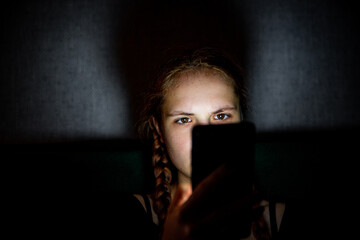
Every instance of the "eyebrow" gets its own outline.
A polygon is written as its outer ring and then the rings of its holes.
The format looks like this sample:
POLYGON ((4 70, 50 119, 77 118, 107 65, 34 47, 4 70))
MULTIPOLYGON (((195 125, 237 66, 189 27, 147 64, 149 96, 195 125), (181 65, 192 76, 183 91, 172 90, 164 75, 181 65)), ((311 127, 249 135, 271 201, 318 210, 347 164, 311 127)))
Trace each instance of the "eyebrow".
POLYGON ((171 117, 172 116, 176 116, 183 115, 190 116, 195 115, 193 113, 189 113, 180 111, 173 111, 175 112, 171 112, 166 115, 171 117))
MULTIPOLYGON (((174 116, 178 116, 182 115, 189 116, 193 116, 194 114, 195 113, 190 113, 182 111, 174 111, 169 113, 166 115, 170 117, 174 116)), ((228 107, 223 107, 213 112, 212 113, 212 114, 216 114, 221 112, 234 110, 238 109, 234 106, 226 106, 228 107)))

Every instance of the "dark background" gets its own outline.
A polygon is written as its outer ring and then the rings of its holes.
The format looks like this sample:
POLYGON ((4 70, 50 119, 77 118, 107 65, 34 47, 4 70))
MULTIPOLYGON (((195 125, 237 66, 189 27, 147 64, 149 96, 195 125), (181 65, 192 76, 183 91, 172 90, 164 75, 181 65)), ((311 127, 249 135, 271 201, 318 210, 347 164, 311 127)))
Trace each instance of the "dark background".
POLYGON ((159 66, 166 57, 188 47, 212 46, 222 48, 229 52, 244 65, 248 85, 250 109, 249 118, 256 125, 260 142, 257 147, 259 177, 268 194, 275 197, 305 199, 304 205, 311 217, 311 223, 319 229, 331 229, 343 234, 349 223, 345 221, 343 213, 353 213, 353 198, 356 168, 358 156, 357 145, 360 121, 359 66, 359 7, 348 1, 282 0, 263 1, 257 0, 207 1, 73 0, 56 1, 35 0, 31 1, 5 1, 0 8, 1 39, 0 50, 0 131, 2 175, 13 197, 20 201, 9 210, 18 209, 17 214, 27 208, 23 204, 37 198, 39 192, 95 190, 103 193, 115 191, 125 192, 148 191, 152 187, 151 170, 143 145, 138 141, 135 127, 143 104, 143 93, 151 85, 159 66), (286 145, 294 136, 311 146, 286 145), (139 169, 141 165, 150 170, 139 169))
POLYGON ((103 1, 87 0, 39 1, 5 1, 1 8, 1 29, 0 142, 22 142, 71 140, 78 139, 137 138, 135 127, 143 101, 142 94, 151 83, 161 61, 168 55, 190 46, 211 46, 224 48, 242 61, 247 74, 251 112, 249 117, 256 125, 259 132, 299 129, 328 128, 359 125, 359 44, 358 7, 346 1, 282 1, 278 0, 268 1, 125 1, 107 0, 103 1))

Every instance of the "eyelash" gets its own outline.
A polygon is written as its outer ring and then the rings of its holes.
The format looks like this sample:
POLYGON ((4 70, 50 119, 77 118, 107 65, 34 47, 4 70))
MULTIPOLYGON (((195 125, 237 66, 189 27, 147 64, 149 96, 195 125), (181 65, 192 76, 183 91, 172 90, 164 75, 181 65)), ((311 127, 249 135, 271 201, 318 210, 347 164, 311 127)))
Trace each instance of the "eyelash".
POLYGON ((223 113, 219 113, 215 115, 214 118, 215 120, 219 120, 222 121, 226 120, 232 116, 229 114, 223 113), (219 115, 224 115, 224 119, 219 119, 219 117, 218 119, 219 115))
POLYGON ((180 118, 175 120, 175 123, 183 125, 183 124, 187 124, 191 122, 192 122, 191 118, 186 117, 182 117, 180 118), (185 119, 189 122, 185 122, 185 123, 181 121, 185 119))
MULTIPOLYGON (((228 119, 232 116, 229 114, 223 113, 220 113, 216 114, 213 118, 215 119, 213 120, 219 121, 223 121, 228 119), (224 118, 223 119, 219 119, 219 115, 224 115, 224 118)), ((175 123, 182 125, 191 123, 192 121, 192 119, 188 117, 182 117, 180 118, 175 120, 175 123), (188 122, 183 122, 181 121, 185 120, 188 122)))

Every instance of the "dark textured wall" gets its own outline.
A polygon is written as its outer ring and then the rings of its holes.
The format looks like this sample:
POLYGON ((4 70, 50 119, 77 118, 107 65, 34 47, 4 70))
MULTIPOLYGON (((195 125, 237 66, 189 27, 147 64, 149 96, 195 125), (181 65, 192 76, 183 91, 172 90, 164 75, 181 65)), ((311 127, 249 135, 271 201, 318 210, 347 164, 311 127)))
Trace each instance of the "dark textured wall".
POLYGON ((167 55, 184 47, 209 45, 223 47, 243 61, 247 74, 251 107, 250 118, 256 125, 259 131, 272 131, 311 128, 322 128, 359 125, 359 35, 357 7, 337 1, 258 1, 120 1, 110 0, 100 1, 90 0, 40 1, 8 1, 1 7, 0 108, 0 133, 2 142, 45 141, 75 139, 136 138, 134 125, 139 116, 139 107, 143 105, 142 93, 151 83, 158 65, 167 55))
POLYGON ((2 28, 1 59, 1 138, 16 141, 49 141, 67 139, 82 139, 128 137, 132 135, 127 82, 123 77, 115 49, 117 42, 116 35, 119 29, 119 11, 123 9, 122 2, 113 1, 25 1, 17 3, 11 2, 2 8, 1 24, 2 28))
POLYGON ((253 1, 246 7, 245 18, 250 46, 248 55, 250 94, 253 111, 251 117, 262 131, 275 131, 279 130, 347 127, 359 126, 360 120, 360 98, 358 93, 360 89, 359 76, 360 53, 359 43, 360 37, 358 7, 348 1, 283 1, 277 0, 275 1, 253 1))

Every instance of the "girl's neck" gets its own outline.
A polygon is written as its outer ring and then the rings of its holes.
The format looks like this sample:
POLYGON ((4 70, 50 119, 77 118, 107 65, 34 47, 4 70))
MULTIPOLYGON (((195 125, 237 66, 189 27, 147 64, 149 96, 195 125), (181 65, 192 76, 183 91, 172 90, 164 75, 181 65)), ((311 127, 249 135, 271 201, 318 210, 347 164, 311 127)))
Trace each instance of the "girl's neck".
POLYGON ((171 187, 171 198, 173 199, 177 189, 178 189, 179 185, 182 189, 185 189, 192 188, 191 179, 190 177, 186 175, 179 171, 178 174, 178 179, 177 183, 173 184, 171 187))
POLYGON ((191 177, 187 175, 186 176, 183 172, 179 171, 178 172, 178 183, 183 184, 190 184, 191 186, 191 177))

